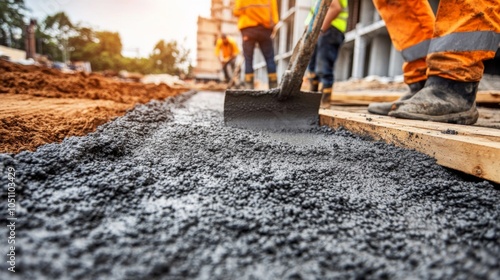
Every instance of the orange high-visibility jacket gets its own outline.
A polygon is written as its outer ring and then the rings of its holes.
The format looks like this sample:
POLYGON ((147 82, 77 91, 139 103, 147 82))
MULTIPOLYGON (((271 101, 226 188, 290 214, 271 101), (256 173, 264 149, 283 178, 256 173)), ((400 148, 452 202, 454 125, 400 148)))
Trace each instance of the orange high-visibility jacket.
POLYGON ((222 39, 220 38, 217 40, 215 48, 215 55, 219 58, 221 51, 224 61, 226 61, 240 53, 240 50, 235 40, 232 38, 228 36, 227 38, 228 42, 228 44, 224 44, 222 39))
POLYGON ((406 83, 413 83, 426 79, 427 75, 437 76, 458 81, 470 82, 479 81, 482 77, 484 69, 483 60, 493 58, 500 42, 500 4, 498 0, 441 0, 436 18, 427 0, 404 0, 398 1, 390 0, 372 0, 385 23, 395 48, 402 53, 404 60, 403 70, 406 83))
POLYGON ((279 20, 277 1, 275 0, 236 0, 235 5, 233 10, 233 14, 238 18, 238 27, 240 30, 244 28, 257 26, 260 25, 270 29, 276 25, 279 20))

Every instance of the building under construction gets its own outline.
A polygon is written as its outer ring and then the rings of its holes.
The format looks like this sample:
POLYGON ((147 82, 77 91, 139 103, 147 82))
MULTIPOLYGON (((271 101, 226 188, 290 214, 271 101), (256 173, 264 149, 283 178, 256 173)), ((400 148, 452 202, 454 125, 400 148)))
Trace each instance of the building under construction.
POLYGON ((237 20, 232 14, 232 8, 234 5, 235 0, 212 0, 211 9, 211 18, 198 17, 197 46, 197 65, 194 71, 196 78, 202 80, 218 80, 221 76, 221 65, 214 53, 216 41, 220 34, 224 33, 239 40, 240 36, 240 32, 237 27, 237 20))

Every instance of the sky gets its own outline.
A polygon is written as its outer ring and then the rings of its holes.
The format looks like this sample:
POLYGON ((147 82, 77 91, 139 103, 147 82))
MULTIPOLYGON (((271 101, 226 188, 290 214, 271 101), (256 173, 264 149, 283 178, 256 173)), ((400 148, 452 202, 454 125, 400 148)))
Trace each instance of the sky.
POLYGON ((198 16, 209 17, 211 0, 25 0, 25 4, 29 10, 28 15, 42 21, 48 15, 53 15, 61 11, 66 13, 73 24, 81 24, 97 31, 119 32, 123 47, 123 55, 133 57, 139 56, 146 57, 151 53, 156 43, 162 39, 168 42, 174 40, 186 48, 190 50, 191 63, 196 65, 196 44, 197 20, 198 16))

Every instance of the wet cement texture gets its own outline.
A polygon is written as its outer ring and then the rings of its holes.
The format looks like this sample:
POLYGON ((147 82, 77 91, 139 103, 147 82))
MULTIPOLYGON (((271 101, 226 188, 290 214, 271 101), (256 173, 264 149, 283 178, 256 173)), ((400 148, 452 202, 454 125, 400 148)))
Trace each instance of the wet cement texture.
MULTIPOLYGON (((474 179, 436 165, 433 159, 421 154, 381 143, 366 141, 343 130, 333 131, 325 127, 298 134, 256 132, 224 127, 222 123, 223 94, 202 92, 195 95, 142 105, 84 137, 72 137, 59 144, 48 144, 33 152, 25 152, 15 155, 0 155, 3 194, 7 192, 7 168, 14 167, 17 173, 16 275, 6 271, 7 226, 0 226, 2 256, 0 279, 6 279, 97 279, 500 279, 500 189, 491 183, 474 179)), ((7 201, 4 194, 0 203, 2 225, 6 224, 7 201)))

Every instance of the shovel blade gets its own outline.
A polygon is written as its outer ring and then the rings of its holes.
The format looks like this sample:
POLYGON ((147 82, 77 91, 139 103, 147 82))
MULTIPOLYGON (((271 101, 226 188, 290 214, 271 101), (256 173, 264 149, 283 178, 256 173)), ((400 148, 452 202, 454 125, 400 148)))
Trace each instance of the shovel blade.
POLYGON ((224 111, 224 121, 226 126, 245 128, 260 130, 273 130, 277 131, 292 130, 299 130, 308 129, 319 125, 319 108, 321 100, 321 94, 314 92, 302 92, 294 94, 290 94, 287 99, 282 101, 278 100, 279 89, 267 90, 269 91, 245 90, 228 90, 225 92, 224 111))

